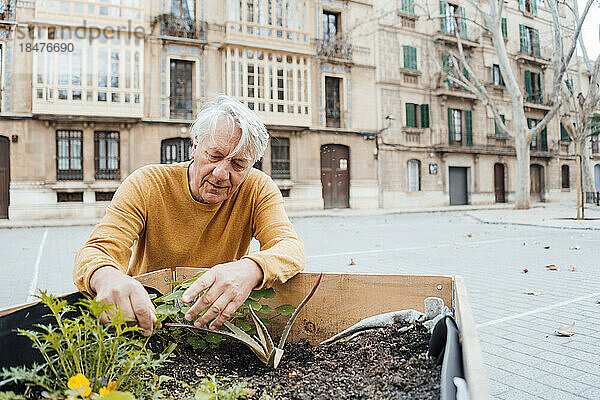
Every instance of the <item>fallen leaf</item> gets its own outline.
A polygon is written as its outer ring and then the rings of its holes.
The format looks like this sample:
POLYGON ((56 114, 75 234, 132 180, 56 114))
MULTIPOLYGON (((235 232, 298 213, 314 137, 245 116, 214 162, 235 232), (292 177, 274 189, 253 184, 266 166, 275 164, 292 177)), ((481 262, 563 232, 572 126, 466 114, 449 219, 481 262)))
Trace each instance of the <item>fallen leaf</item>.
POLYGON ((574 328, 575 322, 571 323, 573 324, 567 325, 560 325, 558 329, 555 330, 556 335, 561 336, 569 337, 573 335, 574 333, 574 328))
POLYGON ((466 237, 471 238, 472 236, 472 234, 467 234, 466 237))
POLYGON ((293 378, 297 377, 298 373, 297 375, 297 372, 294 370, 290 372, 288 376, 290 377, 288 378, 293 378))
POLYGON ((559 269, 556 265, 552 264, 550 265, 546 265, 545 267, 547 270, 558 271, 559 269))
POLYGON ((351 258, 350 263, 348 265, 352 266, 350 265, 356 265, 355 261, 351 258))
POLYGON ((576 272, 577 270, 576 266, 574 264, 570 264, 571 273, 572 272, 576 272))
POLYGON ((205 374, 200 368, 196 368, 195 373, 197 377, 204 377, 205 375, 205 374))
POLYGON ((580 246, 576 245, 574 245, 569 248, 572 250, 579 250, 580 248, 580 246))
POLYGON ((544 246, 544 249, 550 249, 550 246, 544 246))
POLYGON ((526 268, 524 268, 523 271, 523 273, 528 273, 528 269, 526 268))
POLYGON ((541 294, 541 292, 529 289, 526 289, 524 293, 525 294, 530 295, 537 296, 541 294))

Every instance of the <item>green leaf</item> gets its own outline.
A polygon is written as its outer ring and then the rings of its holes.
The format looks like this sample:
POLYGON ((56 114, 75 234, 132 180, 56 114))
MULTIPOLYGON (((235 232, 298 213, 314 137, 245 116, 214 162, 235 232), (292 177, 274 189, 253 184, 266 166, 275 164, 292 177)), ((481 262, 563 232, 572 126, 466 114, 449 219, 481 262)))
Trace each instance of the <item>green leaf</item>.
POLYGON ((187 337, 186 342, 192 346, 195 350, 200 349, 204 349, 207 347, 207 343, 203 339, 198 337, 194 335, 187 337))
POLYGON ((241 329, 246 332, 250 331, 252 328, 252 326, 248 323, 244 321, 241 321, 237 326, 241 329))
POLYGON ((184 290, 178 290, 166 295, 161 298, 162 301, 170 301, 178 299, 180 299, 183 294, 186 291, 184 290))
POLYGON ((152 300, 158 297, 157 296, 157 295, 153 293, 150 293, 149 296, 150 300, 152 300))
POLYGON ((218 334, 211 333, 207 333, 205 336, 205 340, 210 343, 215 344, 215 345, 220 343, 222 339, 222 336, 218 334))
POLYGON ((215 400, 216 398, 214 394, 203 392, 198 391, 195 395, 194 400, 215 400))
POLYGON ((280 314, 284 316, 290 315, 295 311, 295 307, 289 304, 285 304, 275 308, 276 311, 280 314))
POLYGON ((261 297, 268 298, 266 299, 274 298, 276 294, 274 290, 271 288, 265 288, 267 289, 252 290, 252 291, 249 297, 253 298, 254 299, 260 299, 261 297))
POLYGON ((135 400, 135 399, 134 395, 128 392, 114 391, 113 391, 108 394, 99 398, 109 400, 135 400))
POLYGON ((271 323, 270 319, 266 318, 264 318, 260 317, 259 319, 263 322, 263 324, 268 325, 272 324, 271 323))
POLYGON ((262 306, 258 301, 250 299, 246 301, 250 302, 249 303, 249 306, 253 308, 252 309, 256 311, 261 309, 262 306))
POLYGON ((260 309, 258 310, 257 311, 263 314, 270 314, 275 312, 275 309, 274 309, 268 305, 262 305, 260 309))
POLYGON ((180 310, 182 314, 186 314, 191 308, 191 306, 183 306, 180 310))
POLYGON ((170 304, 160 304, 156 309, 156 313, 159 314, 167 315, 171 314, 175 314, 179 312, 179 309, 174 306, 170 304))

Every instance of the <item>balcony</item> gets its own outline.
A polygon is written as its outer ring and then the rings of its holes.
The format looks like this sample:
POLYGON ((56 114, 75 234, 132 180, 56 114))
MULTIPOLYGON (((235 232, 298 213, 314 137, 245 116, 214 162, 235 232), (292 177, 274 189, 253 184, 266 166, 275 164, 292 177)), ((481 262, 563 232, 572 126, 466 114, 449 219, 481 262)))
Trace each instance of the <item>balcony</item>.
POLYGON ((543 58, 535 53, 534 51, 529 52, 518 52, 515 58, 519 64, 528 64, 532 65, 537 66, 543 69, 547 67, 551 62, 547 59, 543 58))
POLYGON ((542 92, 538 91, 536 91, 529 93, 524 93, 524 104, 526 111, 531 110, 536 110, 549 111, 551 108, 550 101, 548 100, 544 101, 544 97, 542 92))
POLYGON ((205 41, 205 34, 207 26, 207 22, 189 18, 180 18, 172 14, 163 14, 156 16, 152 22, 152 31, 158 24, 160 27, 160 36, 167 38, 172 38, 186 40, 201 41, 205 41))
POLYGON ((468 49, 476 48, 480 46, 478 39, 476 39, 472 33, 468 31, 468 30, 464 24, 456 24, 454 27, 447 23, 434 35, 434 40, 439 43, 450 46, 458 46, 458 42, 456 36, 456 31, 458 31, 461 41, 463 48, 468 49))
POLYGON ((333 38, 321 39, 316 40, 317 49, 316 52, 318 57, 325 59, 344 62, 348 63, 352 62, 352 46, 350 43, 348 38, 342 35, 337 35, 333 38))

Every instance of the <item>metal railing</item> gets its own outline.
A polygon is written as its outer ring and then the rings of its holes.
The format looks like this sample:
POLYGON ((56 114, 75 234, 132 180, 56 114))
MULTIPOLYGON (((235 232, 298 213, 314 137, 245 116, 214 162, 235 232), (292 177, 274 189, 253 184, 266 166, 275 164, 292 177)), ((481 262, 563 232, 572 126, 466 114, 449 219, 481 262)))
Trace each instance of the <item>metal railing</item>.
POLYGON ((334 38, 317 39, 317 55, 323 57, 341 59, 351 61, 352 57, 352 46, 350 43, 348 38, 342 35, 336 35, 334 38))
POLYGON ((595 204, 596 206, 600 206, 600 192, 582 192, 585 200, 585 203, 590 204, 595 204))
POLYGON ((205 34, 207 25, 206 21, 202 21, 191 18, 180 18, 173 14, 161 14, 154 18, 152 22, 153 29, 155 25, 160 24, 160 35, 174 37, 199 40, 205 40, 205 34))

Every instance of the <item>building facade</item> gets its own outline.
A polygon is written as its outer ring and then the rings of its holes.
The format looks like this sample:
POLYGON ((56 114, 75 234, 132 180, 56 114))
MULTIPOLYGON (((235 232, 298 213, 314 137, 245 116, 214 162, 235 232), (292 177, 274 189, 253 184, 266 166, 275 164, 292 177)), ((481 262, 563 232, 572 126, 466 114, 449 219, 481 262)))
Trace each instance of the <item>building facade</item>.
MULTIPOLYGON (((456 48, 453 29, 459 29, 474 66, 501 107, 510 128, 511 112, 488 34, 465 20, 478 19, 458 4, 434 1, 248 0, 116 0, 63 0, 8 1, 0 9, 0 218, 99 218, 122 180, 138 167, 152 163, 169 163, 190 159, 189 127, 202 104, 217 93, 226 93, 245 103, 263 119, 272 137, 264 157, 256 166, 271 175, 282 191, 289 211, 339 207, 366 208, 507 202, 513 198, 516 162, 511 140, 499 134, 487 109, 472 95, 445 82, 442 72, 449 62, 446 49, 456 48)), ((549 111, 550 59, 550 14, 540 0, 523 0, 506 6, 506 43, 527 94, 526 106, 532 123, 549 111)), ((532 147, 532 196, 541 201, 565 200, 574 195, 575 170, 574 147, 561 134, 559 119, 554 118, 532 147)), ((585 86, 586 77, 573 66, 574 87, 585 86)), ((592 149, 597 165, 597 146, 592 149)))

